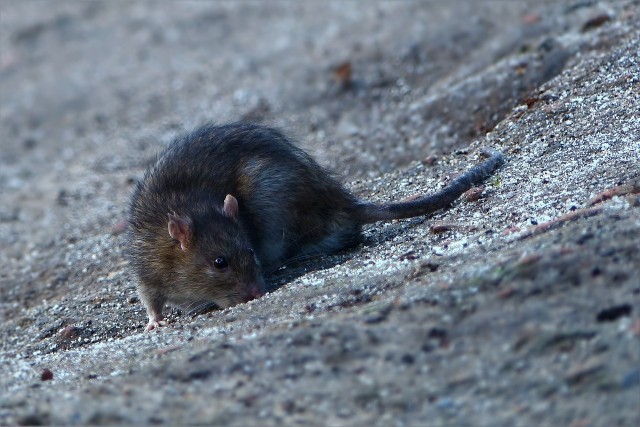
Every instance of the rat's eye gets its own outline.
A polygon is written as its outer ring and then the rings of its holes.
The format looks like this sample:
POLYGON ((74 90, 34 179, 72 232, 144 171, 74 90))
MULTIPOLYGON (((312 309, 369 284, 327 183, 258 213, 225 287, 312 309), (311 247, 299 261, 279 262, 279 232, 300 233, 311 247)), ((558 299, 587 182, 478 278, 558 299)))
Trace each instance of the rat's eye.
POLYGON ((229 266, 225 258, 220 256, 214 260, 214 266, 218 269, 223 269, 229 266))

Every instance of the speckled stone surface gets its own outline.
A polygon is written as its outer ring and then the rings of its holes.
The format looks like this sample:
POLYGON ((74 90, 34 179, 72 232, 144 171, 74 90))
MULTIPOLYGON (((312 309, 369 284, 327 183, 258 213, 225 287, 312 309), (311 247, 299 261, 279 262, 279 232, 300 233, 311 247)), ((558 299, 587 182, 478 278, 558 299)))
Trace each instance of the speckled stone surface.
POLYGON ((105 424, 323 425, 634 426, 640 417, 640 181, 640 15, 637 1, 503 2, 166 2, 2 2, 0 6, 0 425, 91 425, 105 424), (149 333, 126 258, 125 217, 132 188, 154 156, 179 133, 209 121, 221 123, 245 119, 282 127, 322 164, 335 170, 359 197, 378 201, 395 200, 441 188, 451 177, 479 161, 480 147, 488 145, 503 151, 508 161, 478 194, 432 216, 366 226, 366 242, 354 250, 288 267, 270 279, 274 291, 263 298, 226 310, 194 315, 172 308, 167 326, 149 333))

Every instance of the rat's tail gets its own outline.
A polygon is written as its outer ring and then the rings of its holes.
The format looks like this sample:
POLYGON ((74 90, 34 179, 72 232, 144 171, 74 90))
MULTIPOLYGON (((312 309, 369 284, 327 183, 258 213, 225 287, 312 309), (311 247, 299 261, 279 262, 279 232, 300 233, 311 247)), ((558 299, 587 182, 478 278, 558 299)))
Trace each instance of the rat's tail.
POLYGON ((485 147, 481 151, 490 158, 473 168, 454 180, 446 187, 433 195, 423 196, 411 201, 383 204, 376 204, 365 202, 360 203, 359 221, 363 224, 386 220, 399 219, 425 215, 431 213, 448 206, 465 192, 491 175, 495 169, 504 163, 503 155, 498 151, 485 147))

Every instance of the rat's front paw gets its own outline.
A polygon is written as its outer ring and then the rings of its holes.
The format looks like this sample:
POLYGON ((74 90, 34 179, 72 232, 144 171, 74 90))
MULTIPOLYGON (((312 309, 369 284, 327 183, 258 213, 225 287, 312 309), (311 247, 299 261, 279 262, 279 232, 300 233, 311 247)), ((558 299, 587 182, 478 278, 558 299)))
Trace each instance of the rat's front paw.
POLYGON ((166 322, 162 320, 150 320, 146 328, 146 331, 150 331, 160 327, 166 325, 166 322))

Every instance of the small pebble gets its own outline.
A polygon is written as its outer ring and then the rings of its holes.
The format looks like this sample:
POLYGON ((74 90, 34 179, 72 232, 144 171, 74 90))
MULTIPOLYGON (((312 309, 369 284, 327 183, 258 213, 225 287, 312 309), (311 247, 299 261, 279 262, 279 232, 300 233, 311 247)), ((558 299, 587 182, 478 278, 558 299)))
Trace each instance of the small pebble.
POLYGON ((53 373, 50 369, 46 368, 42 371, 41 376, 41 381, 48 381, 53 379, 53 373))

